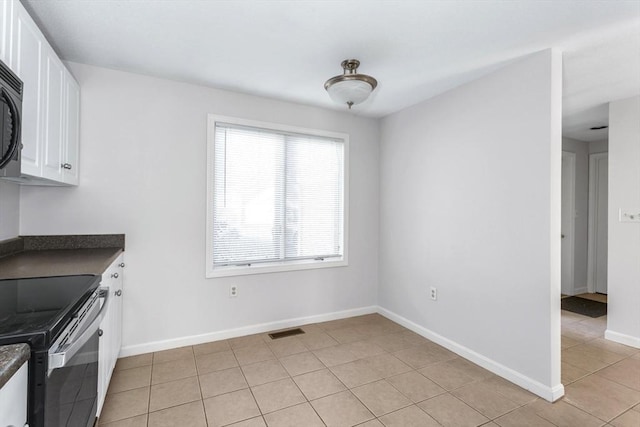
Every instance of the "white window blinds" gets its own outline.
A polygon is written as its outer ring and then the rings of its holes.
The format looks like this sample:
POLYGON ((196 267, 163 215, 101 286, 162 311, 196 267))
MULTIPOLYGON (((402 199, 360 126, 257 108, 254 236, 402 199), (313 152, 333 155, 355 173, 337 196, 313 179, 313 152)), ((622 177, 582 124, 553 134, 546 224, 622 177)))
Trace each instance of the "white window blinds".
POLYGON ((250 265, 261 263, 301 260, 319 260, 340 258, 343 254, 344 204, 344 140, 299 134, 216 122, 215 127, 213 161, 213 267, 250 265))

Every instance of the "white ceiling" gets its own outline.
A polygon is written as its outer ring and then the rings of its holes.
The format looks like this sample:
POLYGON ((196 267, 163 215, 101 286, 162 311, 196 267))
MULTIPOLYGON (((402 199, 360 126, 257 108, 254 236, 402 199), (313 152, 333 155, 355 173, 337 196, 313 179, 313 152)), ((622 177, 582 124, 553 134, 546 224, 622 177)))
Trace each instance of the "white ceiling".
POLYGON ((135 72, 334 109, 344 109, 331 102, 323 87, 325 80, 342 72, 340 62, 348 57, 361 60, 359 72, 375 76, 380 84, 368 102, 355 107, 352 113, 370 117, 380 117, 397 111, 476 78, 522 56, 550 47, 564 51, 564 135, 587 141, 606 139, 606 131, 588 131, 589 127, 608 123, 606 102, 640 94, 640 0, 524 1, 298 0, 216 0, 64 0, 50 1, 22 0, 62 58, 66 60, 135 72))

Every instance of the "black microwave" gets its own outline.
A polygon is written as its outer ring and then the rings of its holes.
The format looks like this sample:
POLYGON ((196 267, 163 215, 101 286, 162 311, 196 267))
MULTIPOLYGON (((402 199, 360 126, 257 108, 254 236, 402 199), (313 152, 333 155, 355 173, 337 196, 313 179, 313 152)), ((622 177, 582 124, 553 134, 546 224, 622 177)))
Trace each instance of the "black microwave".
POLYGON ((0 61, 0 177, 20 177, 21 153, 22 146, 21 141, 21 118, 23 87, 23 83, 11 70, 7 65, 0 61))

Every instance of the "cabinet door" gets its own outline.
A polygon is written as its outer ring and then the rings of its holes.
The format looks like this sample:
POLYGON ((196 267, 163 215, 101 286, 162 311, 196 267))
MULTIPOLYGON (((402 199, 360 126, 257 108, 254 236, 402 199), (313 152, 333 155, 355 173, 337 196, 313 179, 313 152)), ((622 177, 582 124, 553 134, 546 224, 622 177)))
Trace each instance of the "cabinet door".
POLYGON ((11 66, 13 70, 23 82, 24 86, 23 93, 22 116, 22 173, 34 176, 41 176, 43 156, 42 150, 43 126, 43 114, 44 108, 42 104, 44 87, 44 76, 42 58, 44 46, 43 39, 39 30, 24 8, 17 2, 12 2, 13 10, 13 17, 11 43, 11 66))
POLYGON ((44 50, 44 60, 46 88, 45 97, 45 129, 44 148, 43 177, 57 181, 63 181, 63 164, 62 160, 63 150, 63 128, 64 130, 63 112, 65 108, 64 85, 64 80, 65 68, 58 58, 54 51, 47 46, 44 50))
POLYGON ((63 170, 63 178, 65 183, 73 185, 78 185, 79 177, 79 128, 80 124, 79 120, 80 108, 80 91, 79 86, 71 74, 65 69, 64 91, 65 89, 65 103, 66 107, 64 113, 65 116, 63 170))
MULTIPOLYGON (((112 347, 111 340, 111 322, 112 324, 111 308, 107 312, 100 325, 100 331, 98 359, 98 401, 97 416, 99 416, 106 396, 111 375, 112 370, 110 366, 110 348, 112 347)), ((100 284, 103 286, 109 286, 104 281, 100 284)), ((114 301, 111 299, 110 304, 114 301)))
POLYGON ((28 368, 26 362, 8 381, 0 390, 0 425, 15 426, 24 426, 27 420, 27 398, 28 368))
POLYGON ((11 67, 10 60, 10 50, 12 14, 11 6, 12 2, 9 0, 0 0, 0 60, 10 67, 11 67))
POLYGON ((113 335, 114 339, 113 346, 113 351, 114 363, 116 362, 120 352, 122 341, 122 326, 123 304, 123 299, 124 291, 123 287, 124 279, 124 258, 122 254, 115 262, 117 275, 114 281, 114 285, 116 289, 115 296, 116 294, 116 302, 113 313, 114 313, 114 320, 112 324, 114 331, 113 335))

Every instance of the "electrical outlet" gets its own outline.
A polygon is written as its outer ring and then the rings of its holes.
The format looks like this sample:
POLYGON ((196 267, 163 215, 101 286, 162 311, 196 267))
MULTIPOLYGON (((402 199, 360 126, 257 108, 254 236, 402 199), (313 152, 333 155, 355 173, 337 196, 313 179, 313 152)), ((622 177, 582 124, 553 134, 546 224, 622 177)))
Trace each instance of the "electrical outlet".
POLYGON ((436 299, 437 301, 437 289, 434 287, 430 287, 430 298, 435 301, 436 299))
POLYGON ((231 285, 229 288, 229 297, 232 298, 237 297, 238 295, 238 286, 236 285, 231 285))

